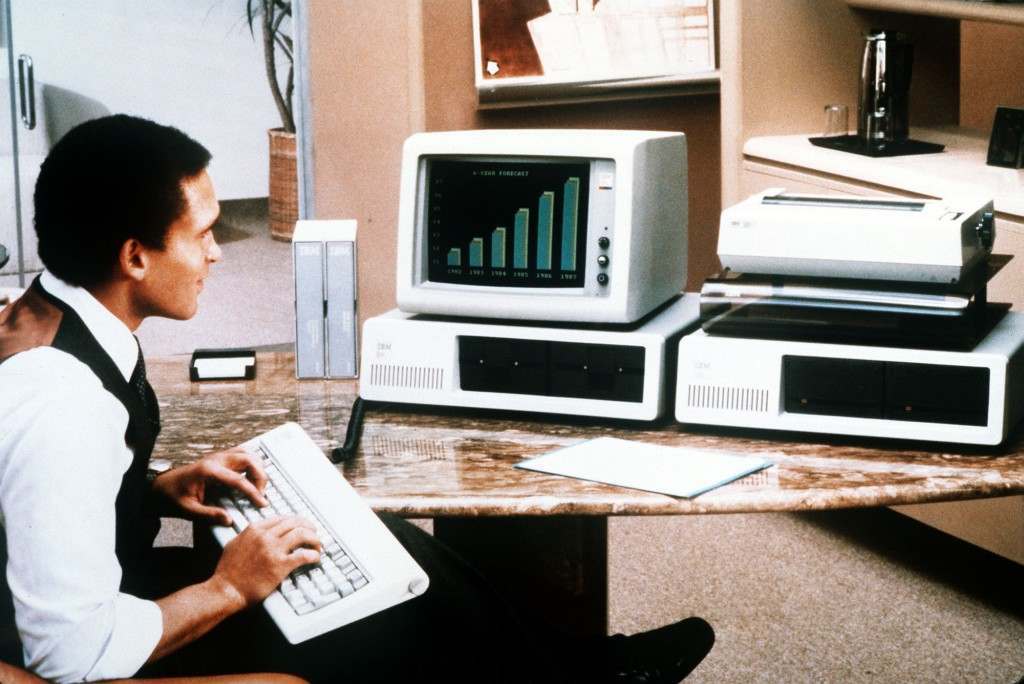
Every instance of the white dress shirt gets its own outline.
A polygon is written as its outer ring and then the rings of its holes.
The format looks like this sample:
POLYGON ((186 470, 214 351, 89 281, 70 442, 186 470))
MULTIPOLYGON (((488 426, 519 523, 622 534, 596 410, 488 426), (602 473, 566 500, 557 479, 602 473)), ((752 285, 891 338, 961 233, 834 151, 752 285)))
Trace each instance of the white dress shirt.
MULTIPOLYGON (((121 569, 115 554, 115 501, 123 476, 134 456, 124 440, 129 417, 125 407, 105 389, 90 368, 69 354, 46 346, 17 354, 0 365, 0 510, 6 530, 9 560, 6 570, 27 666, 43 677, 60 682, 130 677, 145 663, 162 635, 162 614, 157 604, 119 592, 121 569)), ((128 380, 137 361, 138 345, 130 330, 86 290, 70 286, 44 271, 41 282, 46 291, 70 305, 128 380)))

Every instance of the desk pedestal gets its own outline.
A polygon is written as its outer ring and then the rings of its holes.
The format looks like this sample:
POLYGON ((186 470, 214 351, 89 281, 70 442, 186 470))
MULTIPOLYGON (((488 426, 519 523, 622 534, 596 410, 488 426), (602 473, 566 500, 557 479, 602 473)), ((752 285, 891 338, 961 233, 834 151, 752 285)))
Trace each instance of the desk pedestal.
POLYGON ((434 522, 434 534, 479 570, 526 620, 538 620, 563 632, 579 636, 604 636, 607 632, 607 518, 603 516, 578 516, 544 517, 437 518, 434 522))

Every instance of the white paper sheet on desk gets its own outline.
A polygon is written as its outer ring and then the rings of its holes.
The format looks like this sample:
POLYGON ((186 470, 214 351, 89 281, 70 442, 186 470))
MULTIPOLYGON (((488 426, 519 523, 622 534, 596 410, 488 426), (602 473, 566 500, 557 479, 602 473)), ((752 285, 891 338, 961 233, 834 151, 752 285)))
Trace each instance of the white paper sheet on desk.
POLYGON ((693 497, 762 469, 772 466, 773 462, 765 458, 735 455, 719 451, 695 448, 669 447, 602 436, 519 463, 516 467, 681 497, 693 497))

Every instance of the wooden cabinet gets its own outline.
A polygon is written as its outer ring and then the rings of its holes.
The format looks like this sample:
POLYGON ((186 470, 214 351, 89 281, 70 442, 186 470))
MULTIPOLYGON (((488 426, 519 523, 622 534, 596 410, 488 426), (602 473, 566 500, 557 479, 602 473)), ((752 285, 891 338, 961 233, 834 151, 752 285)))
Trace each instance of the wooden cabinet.
MULTIPOLYGON (((990 284, 990 300, 1012 302, 1015 310, 1024 310, 1024 171, 986 166, 988 136, 995 104, 1024 106, 1024 7, 953 0, 820 0, 816 2, 720 0, 722 179, 722 207, 769 187, 816 193, 911 197, 941 197, 961 193, 979 193, 995 200, 997 238, 994 251, 1016 257, 990 284), (942 154, 876 159, 818 148, 806 141, 809 136, 821 134, 825 104, 840 103, 849 106, 851 128, 856 129, 857 91, 863 34, 872 27, 905 31, 916 47, 910 102, 911 137, 946 144, 942 154)), ((1024 496, 979 501, 900 507, 900 512, 1024 564, 1024 496)))

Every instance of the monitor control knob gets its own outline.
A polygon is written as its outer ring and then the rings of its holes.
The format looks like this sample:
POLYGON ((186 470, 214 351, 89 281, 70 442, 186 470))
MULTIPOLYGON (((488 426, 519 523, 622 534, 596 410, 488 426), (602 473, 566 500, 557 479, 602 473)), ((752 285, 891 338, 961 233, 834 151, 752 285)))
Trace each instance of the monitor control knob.
POLYGON ((602 285, 606 285, 609 279, 608 275, 604 273, 599 273, 597 276, 597 280, 598 284, 602 285))
POLYGON ((980 242, 983 248, 987 249, 991 249, 993 245, 995 236, 994 221, 994 217, 993 212, 986 211, 982 216, 975 228, 980 242))
POLYGON ((603 236, 598 239, 598 244, 601 249, 606 249, 609 247, 610 241, 608 237, 603 236))
POLYGON ((599 255, 597 258, 597 262, 600 267, 607 267, 609 263, 609 259, 607 255, 599 255))

